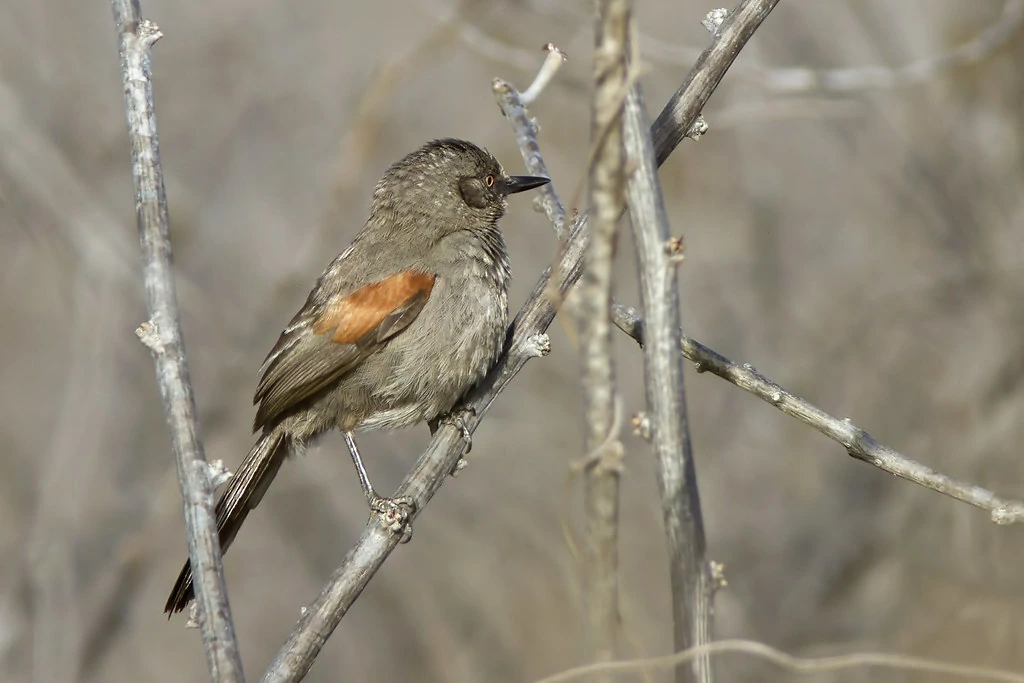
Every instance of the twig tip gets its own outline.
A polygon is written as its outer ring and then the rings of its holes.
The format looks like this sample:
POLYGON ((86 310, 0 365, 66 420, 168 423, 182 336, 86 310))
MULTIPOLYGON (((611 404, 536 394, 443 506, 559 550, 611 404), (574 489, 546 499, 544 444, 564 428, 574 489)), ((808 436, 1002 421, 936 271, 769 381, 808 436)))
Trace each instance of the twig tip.
POLYGON ((520 94, 520 99, 523 106, 528 106, 537 99, 567 59, 567 55, 552 43, 547 43, 544 47, 548 54, 534 80, 528 88, 520 94))
POLYGON ((502 96, 508 93, 513 87, 505 80, 499 77, 495 77, 492 81, 492 90, 496 96, 502 96))
POLYGON ((563 63, 568 61, 568 55, 552 42, 548 42, 542 48, 549 53, 552 53, 558 55, 563 63))

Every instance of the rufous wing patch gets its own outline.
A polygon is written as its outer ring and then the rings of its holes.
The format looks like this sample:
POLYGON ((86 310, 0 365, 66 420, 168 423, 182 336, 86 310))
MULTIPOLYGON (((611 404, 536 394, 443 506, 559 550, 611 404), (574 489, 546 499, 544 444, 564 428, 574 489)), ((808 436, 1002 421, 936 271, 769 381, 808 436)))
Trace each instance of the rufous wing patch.
POLYGON ((433 287, 436 275, 415 271, 404 271, 380 281, 366 285, 344 297, 333 301, 320 316, 313 321, 312 329, 316 335, 330 332, 331 341, 341 344, 354 344, 376 328, 390 315, 414 298, 427 299, 433 287))

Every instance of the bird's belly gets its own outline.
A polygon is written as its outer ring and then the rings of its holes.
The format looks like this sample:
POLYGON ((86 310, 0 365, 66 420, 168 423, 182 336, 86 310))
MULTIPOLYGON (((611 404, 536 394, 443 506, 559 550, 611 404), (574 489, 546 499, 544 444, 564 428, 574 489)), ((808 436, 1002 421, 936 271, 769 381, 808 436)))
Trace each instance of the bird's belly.
POLYGON ((474 279, 466 282, 448 282, 440 292, 436 286, 430 300, 413 323, 378 352, 366 360, 360 369, 368 379, 377 379, 364 385, 373 388, 370 396, 374 411, 365 417, 359 427, 367 429, 401 427, 436 418, 448 412, 463 395, 486 374, 501 353, 507 324, 507 296, 503 288, 491 286, 485 281, 474 279))

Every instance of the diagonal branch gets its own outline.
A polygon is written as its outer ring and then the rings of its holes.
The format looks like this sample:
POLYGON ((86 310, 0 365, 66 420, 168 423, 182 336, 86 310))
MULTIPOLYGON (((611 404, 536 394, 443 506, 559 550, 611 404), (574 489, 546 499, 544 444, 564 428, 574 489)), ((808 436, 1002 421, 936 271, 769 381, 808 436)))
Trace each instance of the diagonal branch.
MULTIPOLYGON (((955 479, 917 462, 878 442, 863 429, 848 419, 840 419, 788 391, 756 370, 749 364, 739 365, 689 337, 681 335, 682 356, 694 363, 698 372, 709 372, 762 399, 786 414, 816 429, 831 439, 843 445, 849 455, 889 473, 987 511, 995 524, 1024 523, 1024 502, 1004 498, 987 489, 955 479)), ((616 326, 639 343, 644 344, 644 321, 632 308, 615 303, 613 307, 612 316, 616 326)))
POLYGON ((173 276, 166 196, 160 159, 151 78, 151 47, 162 35, 154 23, 142 19, 138 0, 112 0, 122 71, 127 122, 130 137, 138 230, 143 258, 143 273, 150 319, 136 333, 152 353, 178 471, 195 585, 199 624, 213 681, 244 681, 242 667, 223 578, 220 546, 217 537, 211 484, 201 443, 182 337, 176 290, 173 276))
MULTIPOLYGON (((398 542, 394 535, 386 532, 374 517, 311 605, 307 609, 263 677, 264 682, 298 681, 308 672, 324 643, 398 542)), ((546 350, 546 335, 542 336, 553 320, 561 299, 579 279, 589 234, 584 216, 575 221, 565 238, 559 262, 542 276, 510 327, 507 350, 486 378, 464 401, 464 406, 474 412, 465 416, 466 427, 473 432, 493 401, 529 359, 546 350), (548 282, 553 272, 555 282, 548 282)), ((690 129, 697 115, 746 41, 778 0, 744 0, 728 24, 731 30, 717 32, 708 51, 697 67, 660 116, 662 138, 655 138, 659 163, 665 159, 690 129)), ((418 515, 462 456, 464 443, 457 429, 446 425, 438 431, 396 493, 413 497, 418 515)), ((498 95, 505 84, 499 80, 493 84, 498 95)))
POLYGON ((776 6, 780 0, 744 0, 730 12, 714 33, 714 38, 709 46, 700 56, 684 82, 672 96, 651 127, 651 133, 659 167, 688 133, 710 97, 744 45, 776 6))
MULTIPOLYGON (((398 536, 382 527, 375 515, 314 602, 304 612, 302 617, 264 676, 264 683, 300 680, 307 673, 320 649, 377 570, 399 542, 398 536)), ((484 380, 463 402, 465 427, 473 433, 494 400, 531 358, 547 354, 547 338, 544 332, 554 320, 556 308, 549 295, 549 286, 562 298, 580 277, 586 240, 586 225, 581 222, 574 225, 562 256, 556 283, 549 282, 549 271, 543 275, 510 327, 506 352, 484 380)), ((463 454, 465 444, 459 430, 449 424, 438 430, 427 449, 418 459, 413 469, 398 488, 395 496, 411 496, 415 503, 414 519, 438 490, 463 454)))
MULTIPOLYGON (((947 71, 983 62, 1011 42, 1024 26, 1024 0, 1005 0, 1000 16, 991 24, 983 28, 968 41, 954 47, 947 52, 915 60, 896 66, 865 66, 827 69, 744 66, 733 76, 748 80, 761 89, 778 94, 791 95, 803 93, 852 93, 870 90, 892 90, 912 87, 943 76, 947 71)), ((665 63, 690 64, 696 56, 697 50, 663 41, 653 36, 643 35, 642 39, 647 57, 665 63)), ((978 13, 989 10, 986 4, 977 8, 978 13)))
MULTIPOLYGON (((1024 523, 1024 502, 1004 498, 987 489, 951 478, 909 458, 886 446, 878 443, 865 431, 848 420, 834 417, 811 403, 792 394, 776 383, 760 374, 748 364, 739 365, 699 342, 680 334, 682 356, 696 365, 698 372, 709 372, 762 399, 788 415, 816 429, 845 447, 850 455, 882 470, 989 512, 993 522, 1000 524, 1024 523)), ((503 81, 497 81, 494 88, 501 109, 512 125, 528 171, 536 175, 547 175, 547 168, 537 141, 537 129, 521 102, 515 88, 503 81)), ((640 344, 644 345, 644 320, 633 308, 614 302, 612 308, 612 321, 624 332, 640 344)), ((564 223, 565 213, 552 183, 539 189, 541 203, 556 229, 564 223)))

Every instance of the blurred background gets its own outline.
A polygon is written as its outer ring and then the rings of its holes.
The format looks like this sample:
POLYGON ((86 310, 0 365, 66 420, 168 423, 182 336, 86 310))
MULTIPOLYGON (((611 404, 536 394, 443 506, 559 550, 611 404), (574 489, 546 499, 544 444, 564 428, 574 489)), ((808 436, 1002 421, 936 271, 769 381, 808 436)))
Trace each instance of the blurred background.
MULTIPOLYGON (((686 332, 916 459, 1011 497, 1024 498, 1024 76, 1019 2, 934 0, 786 0, 757 33, 704 112, 712 131, 675 151, 661 173, 673 229, 687 238, 681 286, 686 332), (795 68, 860 70, 845 93, 801 86, 784 78, 795 68), (902 66, 951 54, 963 44, 978 46, 975 64, 911 71, 916 77, 885 84, 902 66)), ((0 681, 206 681, 200 637, 160 611, 186 552, 177 483, 150 356, 132 332, 145 319, 118 57, 109 3, 7 0, 0 9, 0 681)), ((397 0, 385 3, 144 0, 143 10, 166 34, 154 51, 155 94, 186 342, 208 457, 236 466, 249 447, 256 369, 321 270, 362 225, 373 185, 388 165, 430 138, 454 135, 485 145, 515 174, 524 166, 490 93, 493 76, 527 86, 552 40, 571 60, 534 107, 549 168, 566 203, 584 172, 588 149, 591 55, 589 2, 397 0)), ((687 389, 710 558, 724 563, 728 586, 716 595, 716 636, 753 638, 802 656, 877 649, 1021 671, 1024 661, 1024 529, 996 527, 981 512, 853 461, 838 445, 710 374, 687 373, 687 389)), ((579 485, 568 469, 582 454, 581 402, 574 337, 556 321, 550 357, 530 363, 478 430, 468 469, 446 485, 328 642, 308 681, 529 681, 584 662, 579 566, 565 532, 579 534, 579 485)), ((341 439, 334 435, 286 468, 227 556, 227 577, 244 664, 255 680, 366 522, 365 505, 341 439)), ((622 508, 623 655, 647 657, 672 650, 666 556, 649 449, 626 428, 622 508)), ((702 2, 637 1, 647 106, 655 116, 708 40, 702 2)), ((516 308, 557 251, 551 227, 526 199, 513 201, 504 224, 514 266, 516 308)), ((429 440, 426 427, 360 440, 376 485, 390 492, 429 440)), ((640 351, 619 334, 618 369, 627 416, 643 406, 640 351)), ((789 681, 798 677, 737 654, 718 659, 723 681, 789 681)), ((618 298, 637 303, 632 242, 624 231, 618 265, 618 298)), ((933 680, 923 676, 861 670, 800 680, 933 680)))

